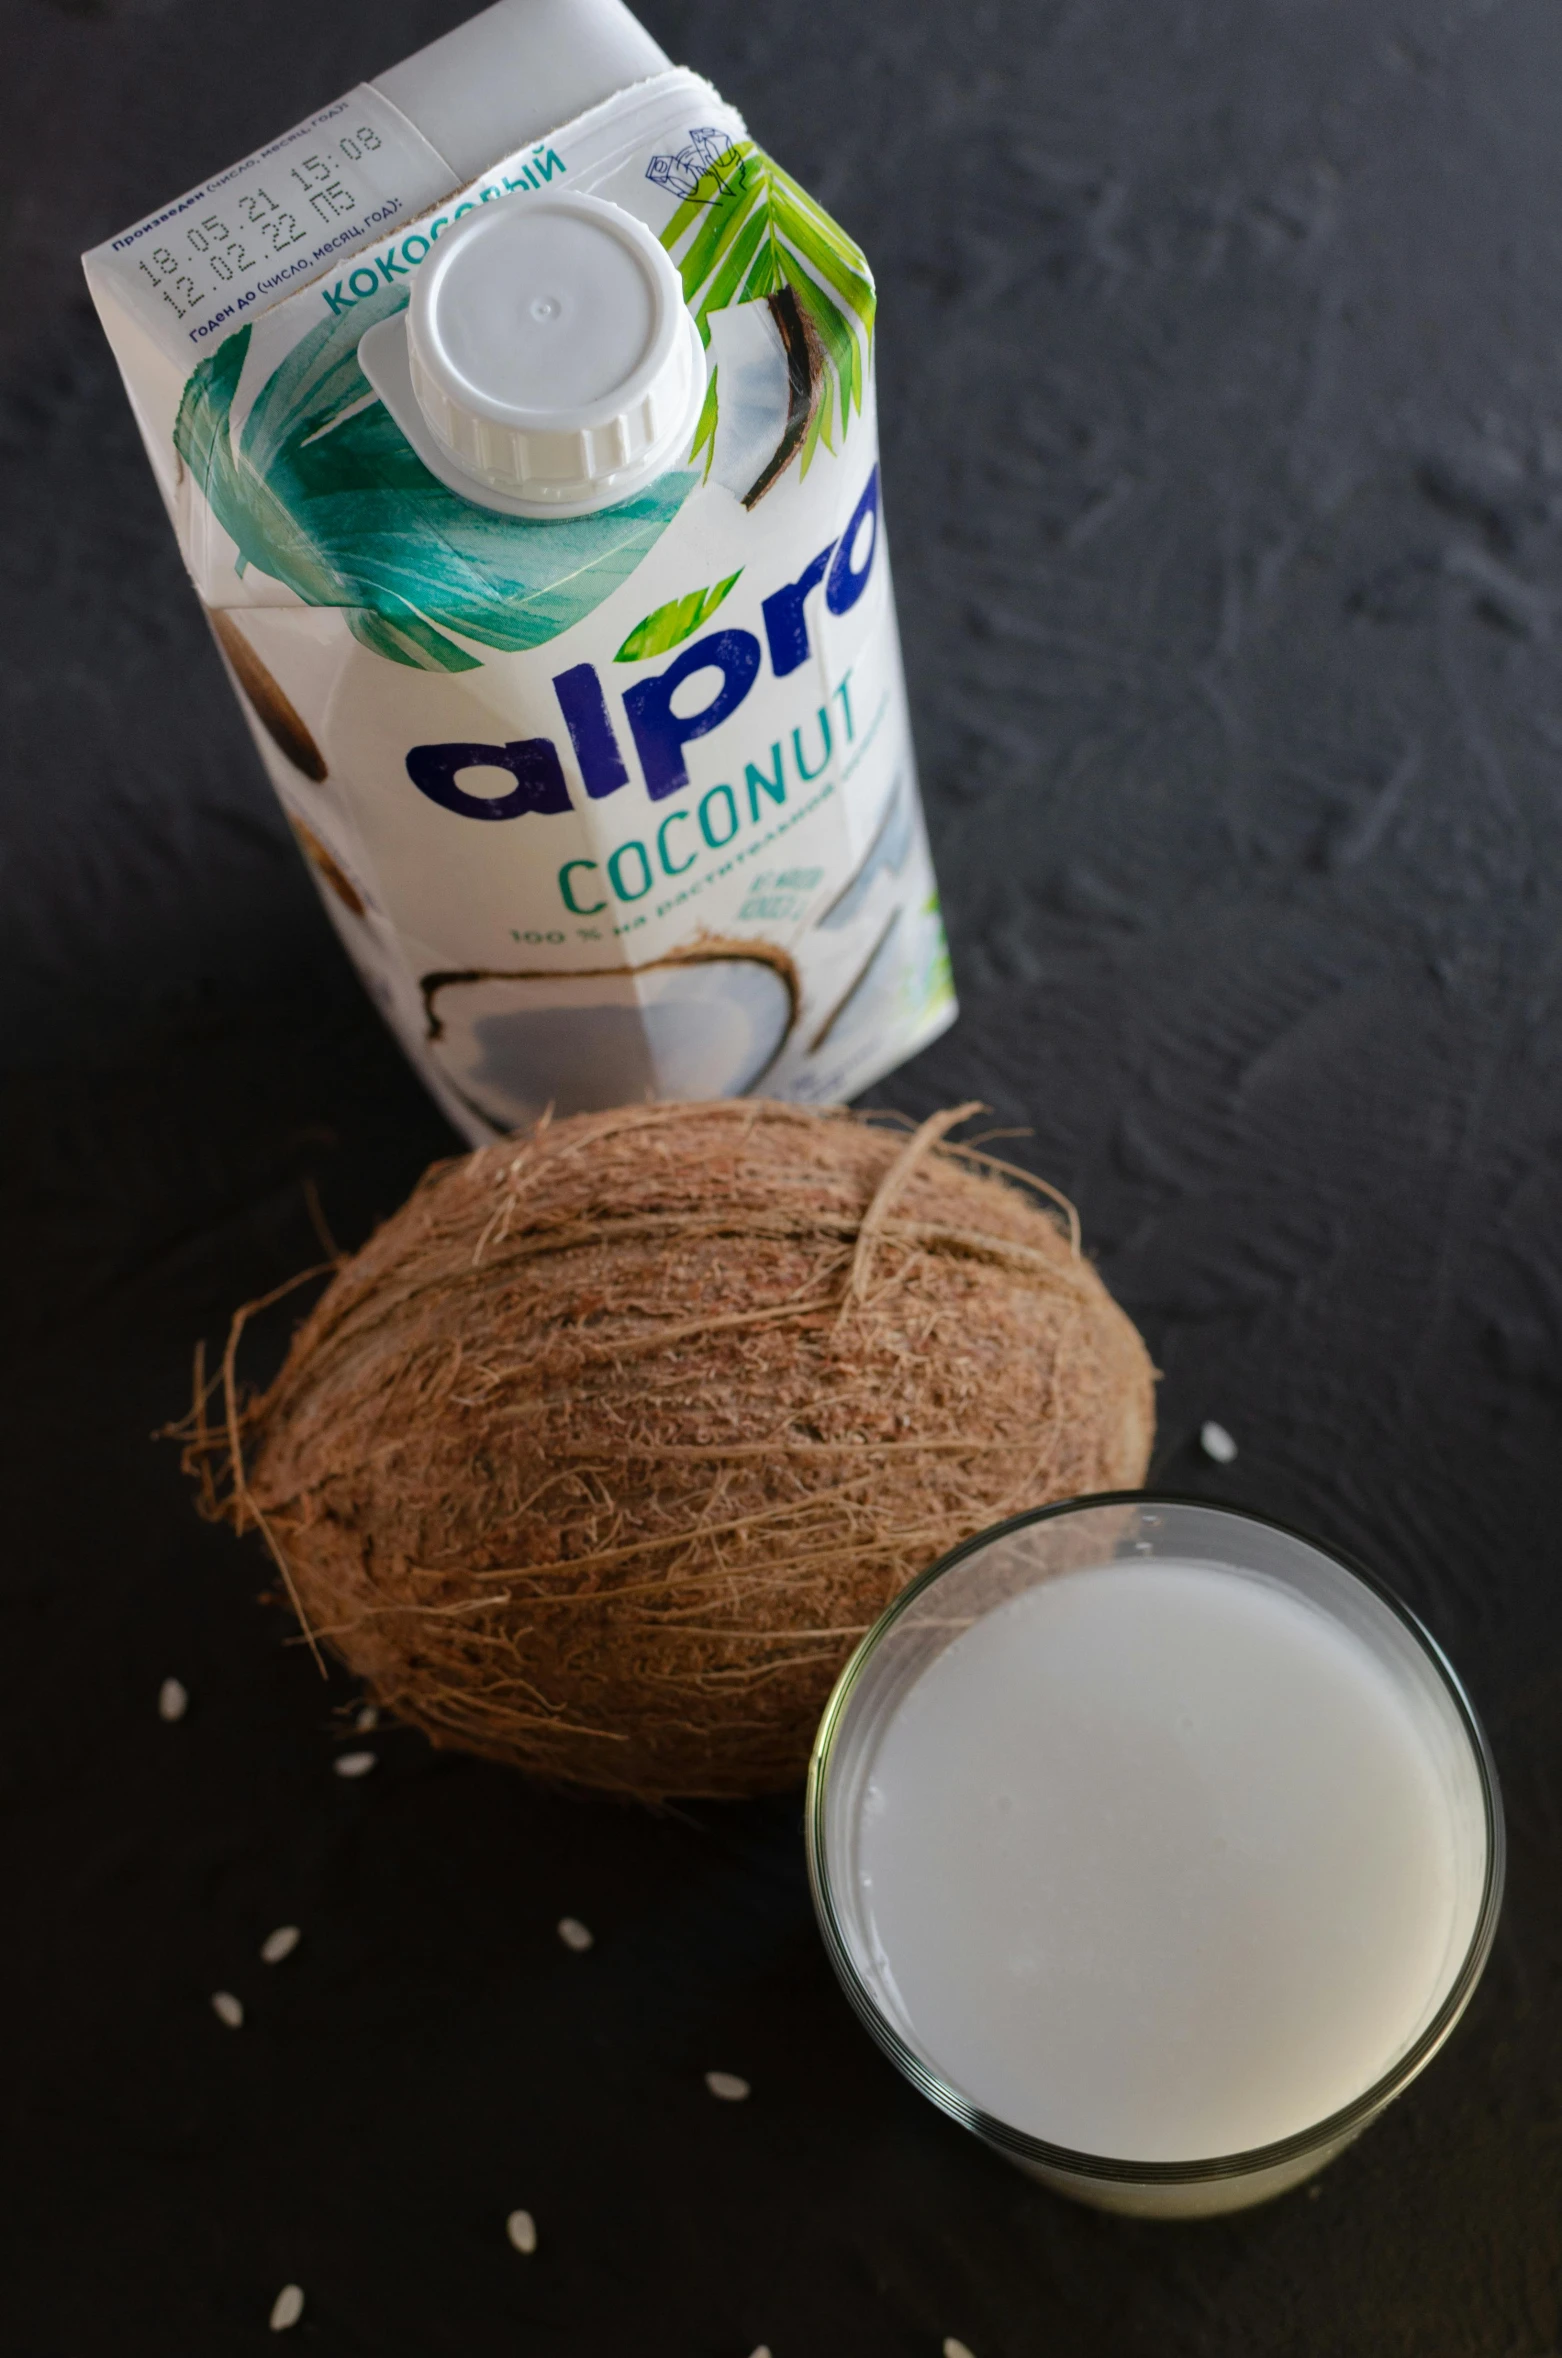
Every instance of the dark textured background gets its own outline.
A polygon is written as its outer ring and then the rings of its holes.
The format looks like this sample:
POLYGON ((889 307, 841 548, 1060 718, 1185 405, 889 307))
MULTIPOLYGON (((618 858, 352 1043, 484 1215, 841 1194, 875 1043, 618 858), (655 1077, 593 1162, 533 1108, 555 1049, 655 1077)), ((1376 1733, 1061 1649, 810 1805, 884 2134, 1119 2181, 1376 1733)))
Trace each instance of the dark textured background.
POLYGON ((1400 1585, 1463 1667, 1499 1752, 1513 1836, 1509 1908, 1489 1977, 1453 2048, 1309 2198, 1197 2229, 1117 2222, 1047 2198, 901 2086, 849 2019, 810 1927, 794 1802, 663 1819, 559 1800, 395 1734, 362 1786, 330 1775, 345 1707, 257 1603, 261 1561, 196 1523, 159 1424, 184 1404, 192 1338, 314 1255, 303 1183, 355 1242, 449 1142, 350 977, 272 806, 198 617, 75 264, 77 253, 455 20, 450 0, 12 0, 3 11, 4 867, 6 1380, 0 1657, 1 2345, 9 2358, 216 2358, 263 2348, 273 2293, 295 2277, 310 2296, 298 2348, 379 2358, 747 2358, 930 2358, 955 2333, 981 2358, 1542 2356, 1562 2348, 1562 1619, 1553 1513, 1562 1386, 1562 139, 1562 17, 1553 0, 647 1, 651 28, 747 110, 754 130, 862 239, 880 272, 886 477, 917 729, 965 1016, 881 1097, 913 1113, 975 1093, 1034 1134, 1019 1151, 1079 1201, 1090 1241, 1163 1367, 1161 1473, 1344 1541, 1400 1585), (268 1973, 255 1946, 278 1920, 305 1927, 297 1957, 268 1973), (747 2107, 712 2105, 700 2077, 713 2064, 753 2079, 747 2107), (1242 1445, 1220 1473, 1191 1444, 1210 1414, 1242 1445), (540 2221, 534 2261, 508 2251, 502 2220, 519 2203, 540 2221), (186 1723, 160 1725, 155 1694, 175 1671, 194 1695, 186 1723), (565 1910, 597 1929, 585 1959, 553 1936, 565 1910), (208 2011, 223 1984, 250 2008, 238 2037, 208 2011))

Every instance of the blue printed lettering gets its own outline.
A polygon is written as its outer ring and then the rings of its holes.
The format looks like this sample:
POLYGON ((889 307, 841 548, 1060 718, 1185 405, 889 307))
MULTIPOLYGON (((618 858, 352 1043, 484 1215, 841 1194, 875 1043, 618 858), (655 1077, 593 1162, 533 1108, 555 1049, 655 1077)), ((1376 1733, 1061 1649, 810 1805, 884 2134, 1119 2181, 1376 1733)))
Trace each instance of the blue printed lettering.
POLYGON ((801 666, 809 655, 809 641, 805 609, 806 596, 822 581, 835 543, 830 541, 795 580, 762 601, 762 611, 774 674, 779 680, 801 666))
POLYGON ((762 658, 759 640, 747 630, 730 629, 713 632, 685 649, 659 676, 637 682, 624 692, 624 702, 651 799, 660 800, 689 784, 683 749, 688 743, 709 733, 736 710, 752 688, 762 658), (672 697, 683 681, 709 669, 721 675, 716 694, 699 712, 685 717, 672 712, 672 697))
POLYGON ((429 800, 462 817, 491 821, 508 820, 530 814, 564 814, 572 807, 557 752, 550 739, 539 738, 499 745, 467 743, 416 746, 407 754, 405 766, 412 782, 429 800), (495 796, 475 796, 455 784, 459 773, 474 766, 507 769, 517 782, 510 792, 495 796))
POLYGON ((862 595, 872 570, 879 537, 879 468, 875 464, 863 493, 839 542, 826 585, 826 604, 832 615, 841 616, 848 612, 862 595), (859 569, 854 567, 853 558, 865 526, 870 534, 867 555, 859 569))
POLYGON ((602 799, 629 783, 629 774, 620 750, 598 676, 592 664, 582 663, 555 677, 553 682, 589 797, 602 799))

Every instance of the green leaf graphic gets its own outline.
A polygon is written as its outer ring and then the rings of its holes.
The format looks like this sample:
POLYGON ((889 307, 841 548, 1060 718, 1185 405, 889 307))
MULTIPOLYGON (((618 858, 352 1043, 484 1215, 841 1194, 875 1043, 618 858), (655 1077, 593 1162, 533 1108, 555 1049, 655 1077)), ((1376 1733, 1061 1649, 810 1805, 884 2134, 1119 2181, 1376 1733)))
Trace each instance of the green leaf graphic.
MULTIPOLYGON (((819 384, 806 432, 800 435, 801 471, 805 474, 820 440, 831 451, 859 411, 872 359, 876 299, 871 273, 860 249, 804 190, 751 141, 743 138, 718 156, 661 232, 661 241, 680 269, 686 301, 708 346, 711 314, 736 303, 776 298, 789 289, 817 349, 819 384)), ((705 443, 715 444, 715 381, 713 375, 692 458, 705 443)))
POLYGON ((175 429, 175 447, 237 550, 237 571, 251 567, 289 586, 310 606, 342 608, 359 643, 390 660, 427 670, 466 671, 482 660, 448 633, 506 653, 541 645, 580 621, 629 577, 703 478, 697 465, 671 471, 619 507, 585 518, 537 521, 504 515, 464 500, 429 473, 376 398, 357 364, 357 342, 365 327, 403 307, 403 291, 389 289, 309 331, 262 386, 236 440, 230 416, 252 331, 242 327, 201 363, 187 383, 175 429))
POLYGON ((704 450, 704 476, 707 481, 714 456, 718 401, 717 388, 719 369, 713 365, 710 369, 706 392, 690 449, 688 462, 692 467, 704 450))
POLYGON ((741 576, 742 567, 720 583, 669 602, 649 613, 626 637, 613 659, 617 662, 634 662, 667 652, 691 636, 722 603, 741 576))

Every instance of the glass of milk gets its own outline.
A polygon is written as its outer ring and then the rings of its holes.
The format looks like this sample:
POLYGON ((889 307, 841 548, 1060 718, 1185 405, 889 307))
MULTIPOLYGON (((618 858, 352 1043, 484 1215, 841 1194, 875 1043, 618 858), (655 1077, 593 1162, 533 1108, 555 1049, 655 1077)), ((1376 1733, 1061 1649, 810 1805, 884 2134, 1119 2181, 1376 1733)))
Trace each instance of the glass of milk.
POLYGON ((1379 1582, 1287 1528, 1216 1505, 1136 1494, 1082 1500, 1018 1516, 957 1549, 900 1595, 857 1649, 824 1712, 810 1772, 806 1838, 816 1910, 832 1960, 856 2011, 906 2076, 943 2109, 1054 2189, 1106 2208, 1162 2217, 1203 2215, 1256 2203, 1309 2177, 1397 2096, 1443 2043, 1470 1999, 1492 1944, 1503 1885, 1504 1835, 1495 1765, 1469 1700, 1433 1638, 1379 1582))

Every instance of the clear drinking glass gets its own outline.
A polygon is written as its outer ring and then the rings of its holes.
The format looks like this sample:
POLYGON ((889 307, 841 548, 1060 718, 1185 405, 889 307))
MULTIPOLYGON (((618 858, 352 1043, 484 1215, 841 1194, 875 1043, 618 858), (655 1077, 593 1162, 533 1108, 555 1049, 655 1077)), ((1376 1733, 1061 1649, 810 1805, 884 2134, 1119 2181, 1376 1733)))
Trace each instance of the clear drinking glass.
POLYGON ((1261 1518, 1197 1501, 1135 1493, 1081 1499, 1017 1516, 955 1549, 901 1593, 864 1638, 842 1674, 822 1717, 810 1768, 806 1817, 809 1872, 818 1919, 833 1965, 865 2026, 909 2080, 944 2111, 1050 2187, 1100 2207, 1145 2215, 1194 2216, 1241 2208, 1273 2196, 1311 2176, 1398 2096, 1443 2044, 1470 2000, 1492 1947, 1504 1876, 1504 1830, 1495 1766, 1472 1706, 1444 1654, 1410 1611, 1370 1574, 1289 1529, 1261 1518), (937 1655, 980 1619, 1023 1591, 1060 1574, 1145 1559, 1235 1569, 1308 1601, 1360 1640, 1415 1714, 1446 1810, 1455 1864, 1455 1929, 1436 1988, 1406 2044, 1355 2100, 1278 2142, 1214 2159, 1144 2161, 1052 2144, 982 2110, 922 2047, 875 1949, 860 1896, 856 1852, 864 1798, 880 1738, 899 1703, 937 1655))

